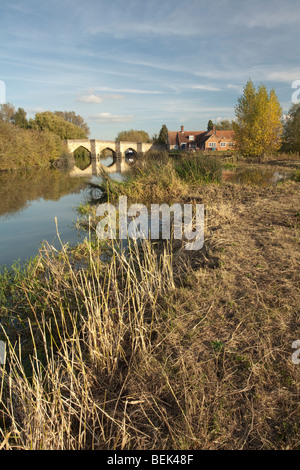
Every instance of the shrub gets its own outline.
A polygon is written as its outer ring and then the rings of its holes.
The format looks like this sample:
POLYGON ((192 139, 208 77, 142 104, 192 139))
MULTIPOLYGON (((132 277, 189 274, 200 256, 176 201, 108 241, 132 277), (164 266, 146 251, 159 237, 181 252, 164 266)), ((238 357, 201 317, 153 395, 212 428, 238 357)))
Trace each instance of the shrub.
POLYGON ((298 169, 296 169, 293 174, 293 177, 292 177, 294 181, 299 182, 300 182, 300 170, 298 169))
POLYGON ((10 123, 0 122, 0 170, 6 170, 15 169, 23 167, 36 166, 46 166, 60 157, 63 153, 65 149, 65 145, 58 136, 48 131, 41 131, 29 129, 22 129, 10 123))
POLYGON ((222 165, 220 161, 215 157, 211 156, 199 155, 194 156, 183 157, 179 162, 175 164, 175 169, 180 178, 181 178, 189 183, 197 183, 202 182, 206 183, 211 182, 220 182, 222 177, 222 165))

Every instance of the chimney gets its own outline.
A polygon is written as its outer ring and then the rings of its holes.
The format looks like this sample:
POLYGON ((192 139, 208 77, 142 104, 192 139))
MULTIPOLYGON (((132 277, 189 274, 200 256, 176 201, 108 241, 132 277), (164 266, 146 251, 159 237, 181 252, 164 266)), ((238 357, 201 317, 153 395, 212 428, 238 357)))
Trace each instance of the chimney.
POLYGON ((214 124, 213 126, 213 129, 212 130, 214 134, 216 132, 216 128, 214 124))
POLYGON ((184 126, 182 124, 181 129, 181 133, 185 132, 184 131, 184 126))

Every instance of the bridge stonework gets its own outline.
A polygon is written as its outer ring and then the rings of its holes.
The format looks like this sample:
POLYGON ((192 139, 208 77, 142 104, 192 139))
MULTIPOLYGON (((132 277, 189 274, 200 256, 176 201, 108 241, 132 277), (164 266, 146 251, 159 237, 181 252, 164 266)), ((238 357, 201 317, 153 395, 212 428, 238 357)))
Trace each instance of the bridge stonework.
POLYGON ((128 169, 128 163, 126 162, 125 155, 126 151, 131 150, 138 153, 145 153, 153 147, 154 147, 152 143, 142 143, 118 141, 109 141, 92 139, 80 140, 66 140, 67 148, 69 153, 73 153, 80 147, 87 149, 91 154, 91 165, 85 170, 76 169, 75 174, 98 174, 100 169, 104 167, 109 173, 118 172, 122 173, 128 169), (105 167, 101 163, 100 158, 102 150, 111 150, 113 153, 113 161, 112 165, 105 167))

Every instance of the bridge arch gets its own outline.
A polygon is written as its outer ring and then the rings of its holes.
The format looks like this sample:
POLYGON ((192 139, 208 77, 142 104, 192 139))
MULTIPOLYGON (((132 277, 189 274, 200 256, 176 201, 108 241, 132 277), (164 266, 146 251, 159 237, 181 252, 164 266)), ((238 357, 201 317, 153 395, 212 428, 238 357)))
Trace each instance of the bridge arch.
POLYGON ((105 147, 107 148, 103 148, 100 153, 97 154, 97 158, 101 159, 100 160, 101 165, 102 165, 109 168, 115 164, 117 159, 117 155, 116 150, 110 147, 105 147))
POLYGON ((130 147, 124 151, 125 161, 128 163, 132 163, 137 158, 138 154, 137 150, 131 147, 130 147))

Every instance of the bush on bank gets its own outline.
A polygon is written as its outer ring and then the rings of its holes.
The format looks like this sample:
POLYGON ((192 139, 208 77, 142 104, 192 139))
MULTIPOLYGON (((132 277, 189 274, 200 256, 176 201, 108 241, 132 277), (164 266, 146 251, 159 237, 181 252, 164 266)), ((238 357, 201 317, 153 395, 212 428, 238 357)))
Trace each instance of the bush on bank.
POLYGON ((9 170, 32 166, 45 166, 56 160, 66 151, 64 142, 56 135, 48 131, 41 131, 29 129, 22 129, 10 123, 0 122, 0 170, 9 170))
POLYGON ((213 156, 199 155, 192 155, 187 157, 181 157, 175 165, 175 169, 180 178, 191 184, 196 183, 202 182, 206 183, 215 182, 221 182, 222 174, 222 165, 221 160, 213 156))

